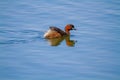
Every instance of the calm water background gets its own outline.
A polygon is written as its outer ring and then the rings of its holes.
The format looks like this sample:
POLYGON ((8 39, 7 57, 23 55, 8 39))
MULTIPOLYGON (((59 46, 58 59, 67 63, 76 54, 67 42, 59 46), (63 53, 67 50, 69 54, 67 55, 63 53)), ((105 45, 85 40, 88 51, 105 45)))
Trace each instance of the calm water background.
POLYGON ((1 0, 0 3, 0 80, 120 80, 120 0, 63 0, 1 0), (74 47, 68 47, 64 40, 57 46, 50 46, 49 42, 43 38, 44 32, 51 26, 57 26, 62 29, 64 29, 64 26, 69 23, 74 24, 78 31, 72 31, 70 39, 77 41, 74 47))

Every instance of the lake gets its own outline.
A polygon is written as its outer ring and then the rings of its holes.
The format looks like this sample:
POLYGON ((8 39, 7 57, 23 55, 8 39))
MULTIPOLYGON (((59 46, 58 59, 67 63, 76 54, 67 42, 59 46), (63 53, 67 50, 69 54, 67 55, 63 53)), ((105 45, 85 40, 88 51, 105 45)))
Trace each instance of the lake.
POLYGON ((11 0, 13 1, 7 0, 1 0, 0 3, 0 80, 120 80, 120 35, 120 0, 62 0, 11 0), (60 39, 48 40, 43 38, 44 33, 49 29, 49 26, 56 26, 64 30, 64 26, 67 24, 73 24, 77 30, 71 32, 71 36, 64 39, 60 39))

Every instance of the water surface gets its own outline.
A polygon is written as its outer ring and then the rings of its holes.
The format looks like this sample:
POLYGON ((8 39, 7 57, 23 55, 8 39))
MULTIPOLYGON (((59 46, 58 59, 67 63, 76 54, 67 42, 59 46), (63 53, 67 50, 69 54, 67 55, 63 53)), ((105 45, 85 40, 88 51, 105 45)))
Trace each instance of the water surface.
MULTIPOLYGON (((120 36, 119 38, 120 30, 120 1, 118 0, 92 0, 94 1, 86 0, 30 0, 11 0, 13 1, 5 0, 1 0, 0 3, 0 80, 34 80, 32 79, 40 80, 120 80, 120 63, 119 65, 120 59, 120 36), (43 35, 46 30, 49 29, 49 26, 56 26, 64 30, 64 26, 69 23, 74 24, 77 29, 76 31, 71 31, 70 40, 75 41, 74 46, 70 46, 66 45, 66 40, 64 39, 57 45, 51 45, 49 41, 43 38, 43 35)), ((57 40, 53 41, 54 42, 57 40)))

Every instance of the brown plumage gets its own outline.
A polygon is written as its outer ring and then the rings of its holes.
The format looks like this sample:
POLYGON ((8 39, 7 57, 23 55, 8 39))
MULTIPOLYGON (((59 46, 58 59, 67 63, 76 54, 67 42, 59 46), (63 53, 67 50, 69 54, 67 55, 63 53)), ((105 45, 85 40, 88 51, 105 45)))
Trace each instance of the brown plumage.
POLYGON ((75 30, 74 25, 72 24, 67 24, 65 27, 65 31, 62 30, 56 27, 50 27, 50 29, 44 34, 44 38, 54 38, 61 37, 66 35, 70 35, 70 30, 75 30))

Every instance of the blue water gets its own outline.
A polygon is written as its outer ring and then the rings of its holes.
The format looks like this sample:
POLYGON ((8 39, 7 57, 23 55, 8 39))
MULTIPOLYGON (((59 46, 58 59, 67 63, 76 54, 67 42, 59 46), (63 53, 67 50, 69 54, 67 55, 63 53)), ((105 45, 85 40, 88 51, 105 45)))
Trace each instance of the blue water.
POLYGON ((0 3, 0 80, 120 80, 120 0, 62 0, 1 0, 0 3), (44 32, 51 26, 56 26, 64 30, 64 26, 69 23, 74 24, 77 29, 76 31, 71 31, 70 41, 72 41, 75 43, 70 46, 66 44, 66 40, 63 40, 56 45, 51 45, 50 41, 43 38, 44 32))

